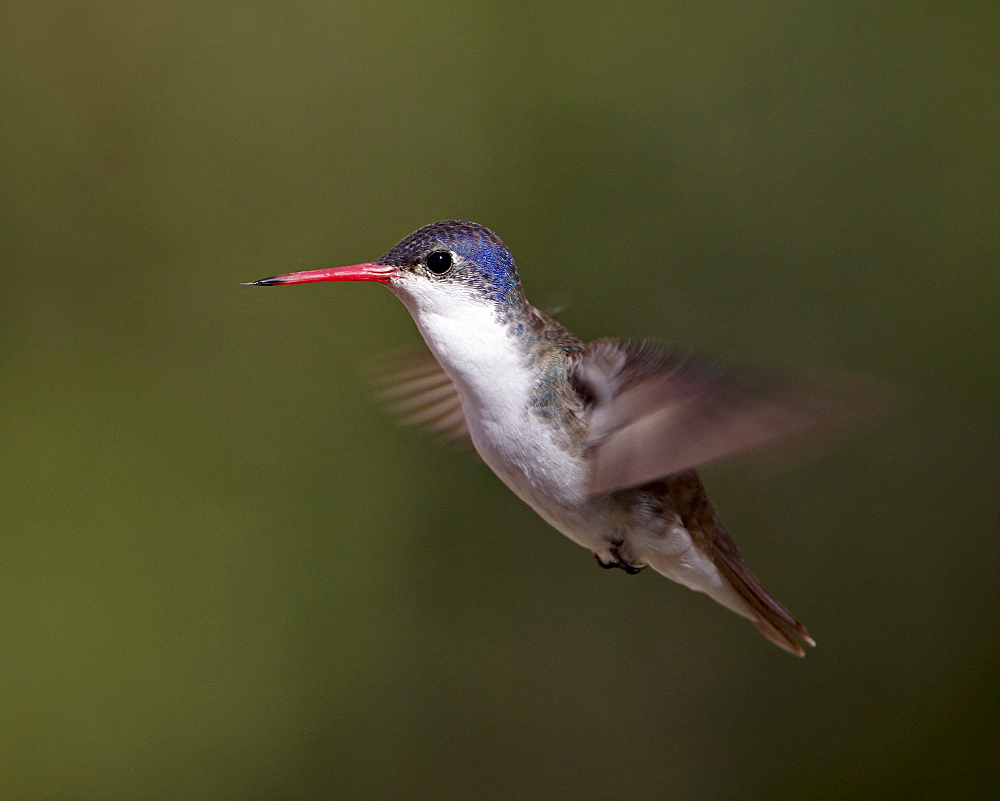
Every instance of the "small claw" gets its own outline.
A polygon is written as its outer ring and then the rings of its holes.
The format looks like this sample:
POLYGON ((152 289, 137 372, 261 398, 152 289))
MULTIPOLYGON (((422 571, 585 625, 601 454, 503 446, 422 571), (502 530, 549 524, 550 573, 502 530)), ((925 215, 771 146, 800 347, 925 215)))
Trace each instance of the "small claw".
POLYGON ((595 553, 595 559, 602 568, 606 569, 619 568, 629 575, 634 575, 640 572, 647 565, 643 564, 633 564, 623 558, 620 550, 624 540, 619 539, 610 542, 609 552, 615 561, 605 562, 599 554, 595 553))

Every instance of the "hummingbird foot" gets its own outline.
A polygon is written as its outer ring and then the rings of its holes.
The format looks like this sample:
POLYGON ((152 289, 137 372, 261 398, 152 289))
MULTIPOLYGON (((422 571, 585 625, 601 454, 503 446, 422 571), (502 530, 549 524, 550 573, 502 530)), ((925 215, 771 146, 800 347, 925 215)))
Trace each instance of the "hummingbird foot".
POLYGON ((604 569, 620 568, 626 573, 630 575, 634 575, 640 572, 646 565, 642 563, 635 564, 623 556, 621 548, 625 544, 621 538, 610 541, 609 548, 609 553, 612 559, 607 561, 598 553, 594 554, 597 562, 604 569))

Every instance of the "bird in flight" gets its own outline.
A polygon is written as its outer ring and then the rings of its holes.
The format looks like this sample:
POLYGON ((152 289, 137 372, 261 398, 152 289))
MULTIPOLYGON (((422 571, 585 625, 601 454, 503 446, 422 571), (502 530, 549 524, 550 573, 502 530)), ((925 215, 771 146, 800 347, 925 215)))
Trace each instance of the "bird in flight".
POLYGON ((413 418, 440 432, 470 442, 483 460, 510 489, 556 529, 594 554, 599 565, 633 574, 646 567, 711 598, 750 621, 773 643, 796 656, 815 643, 804 626, 766 591, 746 562, 711 504, 695 467, 719 458, 828 425, 843 414, 843 405, 804 382, 790 377, 766 377, 723 368, 693 356, 652 343, 607 338, 585 343, 526 300, 514 259, 499 237, 481 224, 445 220, 418 229, 374 262, 274 276, 250 284, 266 286, 325 281, 369 281, 386 285, 407 307, 431 353, 406 367, 394 392, 413 418))

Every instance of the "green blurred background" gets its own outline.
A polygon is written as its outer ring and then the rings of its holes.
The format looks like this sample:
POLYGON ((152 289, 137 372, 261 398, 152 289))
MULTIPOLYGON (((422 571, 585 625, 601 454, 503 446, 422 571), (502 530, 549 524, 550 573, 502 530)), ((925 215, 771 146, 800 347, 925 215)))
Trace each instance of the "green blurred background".
POLYGON ((998 553, 998 4, 994 2, 862 3, 403 3, 13 2, 0 7, 2 419, 0 613, 0 797, 7 799, 660 799, 979 797, 997 785, 998 553), (781 473, 722 466, 705 472, 716 503, 764 583, 809 625, 820 646, 801 662, 768 645, 744 620, 648 571, 636 578, 597 569, 589 555, 547 527, 470 455, 435 448, 422 434, 398 429, 372 398, 366 375, 378 355, 418 340, 407 313, 388 291, 363 284, 252 290, 238 284, 278 272, 370 260, 420 225, 447 217, 477 220, 497 230, 517 257, 529 296, 582 336, 655 336, 754 362, 834 367, 888 379, 906 388, 910 403, 834 452, 781 473))

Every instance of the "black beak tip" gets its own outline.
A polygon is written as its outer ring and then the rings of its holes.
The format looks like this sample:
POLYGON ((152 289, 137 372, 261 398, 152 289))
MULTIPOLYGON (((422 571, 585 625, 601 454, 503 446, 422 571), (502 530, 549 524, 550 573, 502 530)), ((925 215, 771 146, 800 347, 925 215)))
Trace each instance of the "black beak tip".
POLYGON ((280 276, 274 276, 251 282, 245 282, 240 285, 247 286, 269 286, 281 284, 283 282, 280 276))

